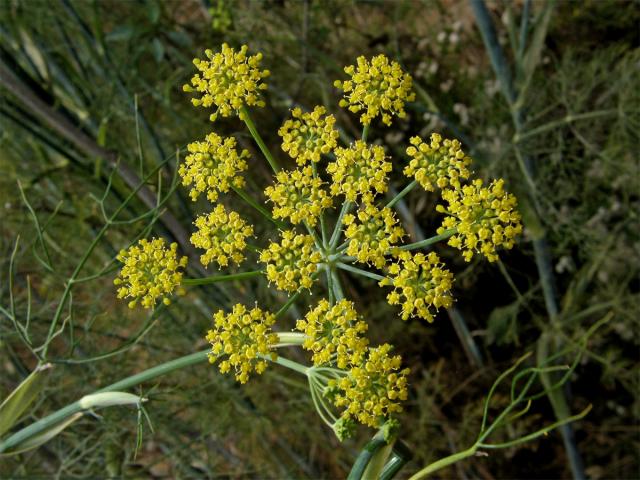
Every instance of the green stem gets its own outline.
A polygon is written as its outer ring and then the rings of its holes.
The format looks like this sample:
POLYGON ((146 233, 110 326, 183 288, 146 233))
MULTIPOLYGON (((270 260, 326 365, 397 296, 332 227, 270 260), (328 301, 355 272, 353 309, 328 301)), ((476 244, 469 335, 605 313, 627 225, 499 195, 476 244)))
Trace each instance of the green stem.
POLYGON ((278 343, 275 347, 286 346, 301 345, 308 337, 307 335, 301 332, 278 332, 278 343))
POLYGON ((399 201, 411 191, 415 188, 418 183, 417 180, 414 180, 410 183, 390 201, 388 202, 386 206, 387 208, 391 208, 399 201))
MULTIPOLYGON (((300 373, 308 377, 308 367, 305 366, 297 362, 278 356, 274 362, 280 365, 300 373)), ((264 357, 269 360, 271 358, 264 357)))
POLYGON ((409 480, 418 480, 424 478, 441 469, 471 456, 475 455, 478 447, 475 445, 468 449, 441 459, 431 464, 414 474, 409 480))
POLYGON ((200 278, 190 278, 182 280, 182 285, 189 286, 206 285, 215 283, 228 281, 241 280, 258 276, 263 274, 265 272, 262 270, 256 270, 258 271, 241 272, 236 274, 222 275, 200 278))
POLYGON ((274 219, 268 211, 247 194, 243 189, 232 186, 231 188, 250 206, 256 210, 268 220, 273 223, 279 228, 283 228, 284 226, 282 223, 274 219))
POLYGON ((247 126, 251 134, 262 153, 267 160, 271 167, 273 171, 277 173, 280 169, 280 167, 261 137, 256 128, 255 124, 252 119, 247 108, 243 106, 240 111, 240 116, 247 126))
POLYGON ((347 200, 345 200, 336 223, 335 227, 330 240, 329 245, 330 249, 334 249, 336 246, 340 238, 342 223, 344 217, 352 207, 353 203, 347 200))
POLYGON ((155 167, 125 199, 109 218, 93 240, 67 281, 61 299, 59 300, 57 308, 52 319, 45 343, 42 347, 41 359, 46 359, 48 349, 61 315, 65 307, 75 281, 84 267, 89 258, 102 238, 110 227, 112 223, 126 207, 132 199, 136 196, 138 191, 144 187, 147 180, 158 171, 161 167, 165 165, 166 161, 155 167))
POLYGON ((335 296, 337 301, 344 299, 344 295, 340 280, 335 269, 334 268, 330 268, 330 274, 332 279, 334 291, 335 296))
MULTIPOLYGON (((164 375, 208 360, 210 349, 208 349, 187 355, 146 370, 142 372, 128 377, 96 391, 92 394, 116 391, 122 391, 164 375)), ((4 453, 31 438, 48 430, 74 414, 84 410, 79 400, 29 425, 10 436, 0 443, 0 454, 4 453)), ((305 336, 296 332, 278 333, 278 343, 283 345, 302 344, 305 336)), ((306 373, 306 367, 286 359, 281 359, 280 365, 286 363, 289 368, 300 371, 304 368, 306 373)))
POLYGON ((417 242, 399 247, 400 250, 412 250, 422 248, 436 243, 449 238, 454 235, 458 231, 455 229, 449 229, 439 235, 417 242))
POLYGON ((361 138, 363 142, 366 142, 367 140, 368 135, 370 126, 369 124, 365 125, 364 125, 361 138))
POLYGON ((564 118, 553 121, 546 124, 521 133, 517 131, 513 138, 513 143, 519 143, 526 139, 557 128, 575 121, 584 120, 606 116, 616 115, 618 111, 614 109, 610 109, 606 110, 600 110, 578 114, 567 114, 564 118))
MULTIPOLYGON (((182 368, 206 361, 210 350, 208 349, 170 361, 121 380, 93 393, 99 393, 124 390, 137 385, 182 368)), ((73 414, 83 411, 79 400, 39 420, 20 430, 0 443, 0 453, 3 453, 25 441, 45 431, 58 424, 73 414)))
POLYGON ((356 274, 380 281, 385 279, 386 277, 364 270, 358 268, 353 266, 337 262, 336 267, 356 274))

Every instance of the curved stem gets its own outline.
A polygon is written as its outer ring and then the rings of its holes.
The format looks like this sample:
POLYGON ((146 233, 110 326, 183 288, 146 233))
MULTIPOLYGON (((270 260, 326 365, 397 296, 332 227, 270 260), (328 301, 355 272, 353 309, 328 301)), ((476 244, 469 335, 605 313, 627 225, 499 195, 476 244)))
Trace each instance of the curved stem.
POLYGON ((473 456, 477 450, 477 446, 475 445, 468 449, 441 459, 431 464, 414 474, 409 480, 418 480, 426 477, 438 470, 464 459, 473 456))
MULTIPOLYGON (((94 392, 92 394, 125 390, 132 387, 151 380, 174 371, 207 361, 210 353, 210 349, 205 349, 167 362, 126 378, 94 392)), ((79 400, 27 426, 0 442, 0 453, 4 453, 27 440, 48 430, 73 415, 86 410, 79 400)), ((293 332, 278 333, 279 343, 286 345, 302 343, 304 335, 293 332)), ((280 362, 277 362, 302 373, 306 374, 306 367, 289 360, 279 358, 280 362)))

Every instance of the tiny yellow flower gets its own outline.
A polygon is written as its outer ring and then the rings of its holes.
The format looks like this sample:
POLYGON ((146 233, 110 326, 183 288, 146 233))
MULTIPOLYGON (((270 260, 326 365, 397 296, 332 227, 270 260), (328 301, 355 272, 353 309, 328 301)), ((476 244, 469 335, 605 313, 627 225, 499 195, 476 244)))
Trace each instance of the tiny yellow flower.
POLYGON ((369 341, 363 335, 368 329, 367 323, 359 317, 352 302, 344 299, 332 306, 323 298, 314 309, 309 311, 303 320, 297 320, 296 329, 305 333, 308 337, 301 346, 305 349, 313 352, 312 361, 317 366, 333 363, 340 369, 344 369, 353 364, 358 364, 362 362, 369 341))
POLYGON ((391 125, 392 115, 402 118, 406 116, 404 103, 415 99, 415 95, 412 91, 412 77, 403 71, 398 63, 389 60, 385 55, 381 54, 372 58, 371 63, 363 56, 358 57, 356 66, 352 65, 344 68, 345 73, 350 76, 350 80, 343 81, 335 80, 334 86, 344 91, 344 98, 340 102, 340 107, 347 107, 352 112, 356 113, 363 111, 359 119, 363 125, 369 125, 376 116, 381 115, 384 124, 391 125))
POLYGON ((249 156, 249 152, 243 149, 239 154, 236 145, 236 140, 232 137, 223 138, 214 133, 209 133, 203 142, 193 142, 188 145, 189 154, 185 157, 185 162, 180 165, 178 172, 181 177, 183 186, 192 186, 190 190, 190 197, 195 201, 201 193, 206 193, 208 199, 212 202, 217 201, 219 193, 227 192, 231 187, 241 188, 244 184, 244 178, 239 174, 248 168, 246 160, 249 156))
POLYGON ((195 74, 190 81, 191 85, 184 85, 183 90, 187 92, 195 92, 203 93, 201 97, 192 99, 193 105, 206 107, 217 106, 216 110, 209 118, 214 122, 219 114, 225 117, 240 113, 242 106, 251 106, 264 107, 265 103, 261 98, 261 91, 268 87, 262 80, 270 75, 269 70, 260 70, 261 52, 251 56, 247 55, 248 46, 243 45, 238 52, 224 43, 220 52, 215 54, 210 50, 205 51, 208 61, 195 58, 193 62, 200 73, 195 74))
POLYGON ((384 344, 375 348, 369 348, 362 363, 351 368, 347 375, 340 379, 333 379, 329 381, 326 394, 336 407, 345 409, 340 417, 344 420, 354 419, 365 425, 375 428, 383 424, 391 415, 403 411, 400 402, 407 399, 407 376, 411 370, 401 368, 402 360, 400 356, 389 356, 392 346, 388 344, 384 344))
POLYGON ((374 196, 379 193, 384 193, 388 190, 387 177, 392 168, 391 163, 385 160, 384 147, 375 145, 367 145, 364 141, 358 140, 348 148, 335 148, 336 160, 327 166, 327 171, 332 177, 331 194, 335 196, 343 193, 348 201, 356 202, 359 198, 366 203, 373 203, 374 196))
POLYGON ((423 142, 421 138, 416 136, 410 139, 411 146, 407 148, 406 153, 412 158, 403 173, 409 177, 413 176, 426 191, 435 191, 436 187, 441 189, 447 187, 460 188, 460 180, 468 178, 470 174, 468 167, 472 160, 465 155, 458 140, 443 139, 438 133, 432 133, 429 143, 423 142))
POLYGON ((345 235, 349 243, 346 251, 347 255, 356 257, 359 262, 371 264, 381 269, 386 263, 385 254, 406 235, 403 228, 399 225, 392 210, 388 208, 379 209, 371 204, 365 204, 357 213, 357 221, 355 215, 349 214, 344 216, 343 223, 346 227, 345 235))
POLYGON ((436 231, 440 234, 449 229, 458 230, 448 241, 449 245, 462 251, 466 261, 470 261, 475 252, 483 254, 491 263, 499 259, 495 249, 502 247, 509 249, 513 248, 515 237, 522 233, 521 217, 517 210, 517 201, 514 195, 504 191, 504 179, 495 180, 487 187, 483 187, 482 179, 476 179, 471 184, 455 190, 447 189, 442 192, 442 197, 449 205, 445 208, 442 204, 436 207, 437 211, 447 214, 441 227, 436 231))
POLYGON ((211 344, 211 351, 209 355, 210 362, 215 363, 221 356, 226 358, 219 363, 219 369, 221 373, 228 373, 233 367, 236 380, 245 384, 253 370, 258 374, 262 374, 268 365, 264 357, 269 357, 273 362, 278 358, 273 346, 278 343, 278 335, 272 332, 271 327, 275 322, 275 315, 255 307, 250 310, 242 304, 236 304, 228 315, 222 309, 213 315, 214 328, 208 331, 206 338, 211 344))
POLYGON ((453 299, 450 291, 453 281, 453 276, 450 271, 446 269, 435 252, 431 252, 426 255, 422 253, 412 254, 406 251, 399 251, 395 253, 398 258, 397 263, 391 263, 388 267, 389 277, 380 282, 380 286, 391 285, 393 290, 387 297, 389 305, 402 305, 401 318, 406 321, 409 317, 417 316, 426 320, 431 323, 437 310, 442 307, 448 308, 452 305, 453 299))
MULTIPOLYGON (((171 303, 168 297, 181 284, 183 273, 180 269, 186 267, 188 257, 177 257, 177 243, 172 243, 168 249, 163 238, 155 238, 150 240, 143 239, 126 250, 121 250, 116 258, 124 265, 113 284, 122 286, 118 288, 117 298, 134 298, 128 303, 129 308, 134 308, 139 300, 143 308, 154 308, 159 297, 166 306, 171 303)), ((178 293, 182 293, 182 289, 178 289, 178 293)))
POLYGON ((310 161, 319 162, 322 154, 328 154, 336 147, 339 134, 334 127, 336 120, 333 115, 326 115, 326 108, 317 105, 312 112, 305 113, 299 108, 293 108, 292 113, 293 119, 287 120, 279 130, 277 134, 283 138, 282 149, 290 155, 301 166, 310 161))
POLYGON ((201 263, 206 266, 215 261, 219 266, 224 267, 228 266, 230 260, 238 264, 242 262, 245 257, 243 253, 246 248, 246 238, 253 236, 253 227, 245 222, 238 213, 233 211, 227 212, 222 204, 218 204, 210 214, 198 216, 194 223, 198 230, 193 233, 190 240, 194 246, 206 250, 200 258, 201 263))
POLYGON ((312 275, 318 270, 318 264, 322 259, 322 255, 316 250, 313 238, 309 235, 300 235, 291 230, 281 232, 281 243, 272 242, 260 255, 260 261, 266 264, 266 275, 269 282, 275 282, 277 289, 293 292, 303 288, 310 289, 313 283, 312 275))
POLYGON ((274 203, 273 214, 274 218, 288 218, 294 225, 305 221, 312 227, 316 225, 318 219, 324 210, 332 206, 332 199, 322 187, 323 181, 318 177, 314 177, 312 167, 308 166, 288 172, 283 170, 276 174, 277 183, 265 189, 265 194, 270 201, 274 203))

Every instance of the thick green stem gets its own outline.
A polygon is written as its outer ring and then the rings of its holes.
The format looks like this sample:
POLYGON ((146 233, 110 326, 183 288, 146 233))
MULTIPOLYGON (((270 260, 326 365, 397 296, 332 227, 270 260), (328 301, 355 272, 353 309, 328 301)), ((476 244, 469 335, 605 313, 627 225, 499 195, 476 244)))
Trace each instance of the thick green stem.
POLYGON ((363 142, 366 142, 367 140, 368 135, 370 126, 369 124, 365 125, 364 125, 361 138, 363 142))
MULTIPOLYGON (((302 374, 308 377, 309 368, 297 362, 278 356, 274 362, 280 365, 302 374)), ((271 360, 267 357, 264 357, 269 360, 271 360)))
MULTIPOLYGON (((206 361, 210 350, 206 349, 171 361, 126 378, 92 393, 99 393, 124 390, 137 385, 182 368, 206 361)), ((23 442, 49 429, 74 414, 83 411, 80 401, 77 401, 35 422, 12 435, 0 443, 0 453, 4 453, 23 442)))
POLYGON ((241 109, 241 114, 240 116, 247 126, 251 134, 259 148, 270 165, 273 171, 277 173, 280 169, 280 167, 263 140, 258 132, 254 122, 251 117, 247 108, 243 106, 241 109))
POLYGON ((284 346, 301 345, 308 337, 304 333, 300 332, 278 332, 278 342, 277 347, 284 346))
MULTIPOLYGON (((94 392, 92 394, 125 390, 158 377, 208 360, 210 349, 199 351, 162 364, 126 378, 94 392)), ((84 411, 81 401, 79 400, 33 423, 10 436, 0 443, 0 454, 4 453, 24 442, 48 430, 76 413, 84 411)), ((278 346, 300 345, 306 337, 302 334, 295 332, 278 333, 278 346)), ((281 364, 287 363, 287 367, 306 374, 306 367, 289 360, 279 358, 281 364)))
POLYGON ((256 270, 258 271, 241 272, 236 274, 222 275, 200 278, 192 278, 182 280, 182 285, 189 286, 206 285, 221 282, 240 280, 251 278, 264 274, 264 270, 256 270))

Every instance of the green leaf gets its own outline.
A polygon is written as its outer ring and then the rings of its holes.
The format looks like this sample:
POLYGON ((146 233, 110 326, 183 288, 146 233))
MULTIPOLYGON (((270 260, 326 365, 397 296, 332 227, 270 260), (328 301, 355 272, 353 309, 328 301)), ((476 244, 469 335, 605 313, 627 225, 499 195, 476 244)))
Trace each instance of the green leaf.
POLYGON ((160 40, 158 38, 154 38, 151 46, 151 50, 154 58, 158 63, 161 62, 164 56, 164 47, 160 40))
POLYGON ((110 41, 118 42, 119 41, 129 41, 133 36, 136 30, 130 25, 119 25, 110 32, 105 36, 105 40, 109 42, 110 41))
POLYGON ((24 412, 41 392, 44 386, 47 376, 46 372, 50 370, 51 365, 47 364, 36 368, 0 405, 0 436, 9 430, 21 417, 24 412))
POLYGON ((159 20, 161 13, 159 5, 157 2, 153 0, 146 1, 148 10, 147 9, 149 19, 152 24, 157 24, 159 20))
POLYGON ((495 308, 490 314, 487 327, 488 331, 487 343, 491 344, 495 343, 499 345, 518 343, 517 326, 517 316, 519 309, 519 302, 515 302, 506 306, 495 308))

